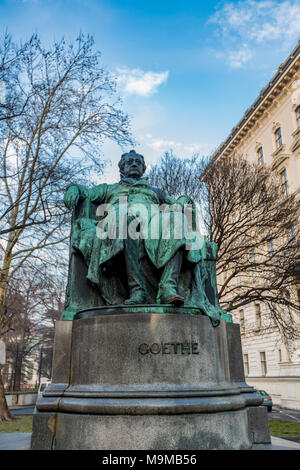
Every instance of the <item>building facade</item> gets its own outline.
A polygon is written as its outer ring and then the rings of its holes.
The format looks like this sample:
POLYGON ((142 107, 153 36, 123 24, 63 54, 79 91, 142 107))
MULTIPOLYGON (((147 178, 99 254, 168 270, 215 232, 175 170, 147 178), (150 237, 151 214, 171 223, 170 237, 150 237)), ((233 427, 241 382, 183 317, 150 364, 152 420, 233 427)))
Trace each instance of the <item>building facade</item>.
MULTIPOLYGON (((213 155, 212 160, 241 155, 250 162, 268 166, 278 174, 283 193, 287 196, 292 193, 300 193, 300 40, 295 48, 286 60, 279 68, 277 72, 239 122, 232 130, 226 141, 221 144, 213 155)), ((270 327, 264 306, 259 304, 253 304, 232 313, 234 322, 240 322, 245 374, 247 383, 258 389, 266 390, 272 397, 274 404, 287 408, 300 410, 300 341, 284 341, 276 327, 270 327)), ((299 280, 298 298, 300 303, 300 282, 299 280)))

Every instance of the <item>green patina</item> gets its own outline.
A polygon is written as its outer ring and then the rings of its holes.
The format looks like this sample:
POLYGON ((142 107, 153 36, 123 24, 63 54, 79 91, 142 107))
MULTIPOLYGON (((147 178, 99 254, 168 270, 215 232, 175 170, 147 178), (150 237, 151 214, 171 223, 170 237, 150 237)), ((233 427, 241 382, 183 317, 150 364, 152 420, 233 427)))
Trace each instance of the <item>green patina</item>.
POLYGON ((168 313, 169 304, 176 304, 176 313, 197 315, 202 314, 209 316, 214 326, 218 325, 221 318, 231 322, 231 316, 221 309, 218 299, 216 277, 217 244, 206 240, 189 227, 183 213, 187 204, 191 209, 191 226, 195 226, 196 211, 194 202, 186 194, 175 200, 161 189, 151 187, 147 179, 142 177, 145 168, 143 157, 132 151, 123 155, 120 164, 121 179, 119 183, 99 185, 91 189, 75 184, 70 185, 66 191, 64 200, 67 207, 73 210, 69 275, 66 297, 66 305, 62 320, 72 320, 78 311, 102 307, 106 307, 106 311, 114 311, 117 307, 125 312, 129 310, 134 313, 168 313), (108 231, 114 230, 113 236, 105 238, 99 236, 99 226, 108 231), (134 239, 130 236, 130 229, 139 225, 140 238, 134 239), (153 212, 153 207, 164 208, 153 212), (178 238, 178 226, 182 227, 178 238))

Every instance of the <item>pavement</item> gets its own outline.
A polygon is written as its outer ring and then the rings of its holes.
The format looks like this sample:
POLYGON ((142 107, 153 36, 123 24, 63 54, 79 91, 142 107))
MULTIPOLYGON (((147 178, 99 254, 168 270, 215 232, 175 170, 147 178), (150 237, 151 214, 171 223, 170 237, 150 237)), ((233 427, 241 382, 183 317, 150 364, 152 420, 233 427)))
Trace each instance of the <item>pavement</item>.
MULTIPOLYGON (((0 450, 30 450, 31 437, 31 433, 0 433, 0 450)), ((296 450, 300 451, 300 444, 289 440, 271 436, 271 444, 256 444, 253 450, 296 450)))
POLYGON ((285 421, 289 422, 300 423, 300 410, 296 410, 286 409, 280 407, 276 405, 277 406, 273 406, 272 412, 268 412, 268 417, 269 419, 273 419, 281 421, 285 421))
POLYGON ((31 433, 0 433, 0 450, 28 450, 30 449, 31 439, 31 433))
POLYGON ((276 437, 272 436, 271 437, 271 444, 265 445, 267 444, 256 444, 252 450, 296 450, 300 451, 300 444, 293 441, 276 437))

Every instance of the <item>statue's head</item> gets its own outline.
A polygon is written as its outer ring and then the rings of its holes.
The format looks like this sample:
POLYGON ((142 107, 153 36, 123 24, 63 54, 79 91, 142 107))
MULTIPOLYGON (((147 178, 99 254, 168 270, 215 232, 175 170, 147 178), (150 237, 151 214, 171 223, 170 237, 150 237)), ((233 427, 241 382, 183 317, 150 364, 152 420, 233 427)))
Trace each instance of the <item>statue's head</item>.
POLYGON ((146 169, 144 158, 141 154, 136 153, 135 150, 130 150, 130 152, 122 154, 121 159, 119 163, 120 174, 121 178, 127 177, 134 178, 140 178, 144 173, 146 169))

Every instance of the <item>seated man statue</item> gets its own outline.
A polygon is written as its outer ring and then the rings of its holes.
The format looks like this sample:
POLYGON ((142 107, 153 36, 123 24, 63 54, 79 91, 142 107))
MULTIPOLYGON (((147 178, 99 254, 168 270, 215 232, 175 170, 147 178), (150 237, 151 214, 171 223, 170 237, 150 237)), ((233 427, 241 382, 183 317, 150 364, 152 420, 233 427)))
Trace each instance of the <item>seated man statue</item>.
POLYGON ((226 313, 220 308, 217 295, 215 265, 216 257, 216 244, 208 242, 195 231, 195 205, 191 198, 185 195, 176 200, 161 189, 152 187, 143 175, 146 168, 143 156, 132 150, 128 153, 123 154, 119 163, 120 175, 120 182, 113 184, 101 184, 90 189, 76 184, 69 185, 64 196, 65 206, 71 210, 82 201, 86 201, 96 209, 93 216, 77 217, 73 223, 71 243, 72 251, 82 256, 87 267, 87 280, 101 295, 104 305, 142 305, 157 304, 196 307, 211 318, 214 325, 218 324, 222 315, 226 317, 226 313), (185 212, 185 206, 190 210, 185 212))

